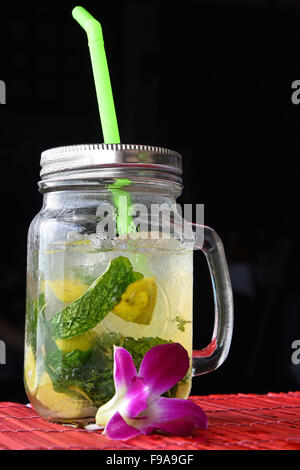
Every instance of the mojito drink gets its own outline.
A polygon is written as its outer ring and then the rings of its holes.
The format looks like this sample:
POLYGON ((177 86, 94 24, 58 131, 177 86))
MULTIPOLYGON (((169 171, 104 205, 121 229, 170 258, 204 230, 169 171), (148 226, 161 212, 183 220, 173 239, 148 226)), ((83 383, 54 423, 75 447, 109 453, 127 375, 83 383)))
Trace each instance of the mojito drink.
MULTIPOLYGON (((138 370, 145 353, 154 346, 168 342, 179 342, 188 352, 190 359, 192 355, 192 301, 193 277, 192 250, 175 239, 140 239, 115 240, 106 249, 100 248, 96 234, 82 237, 76 235, 68 241, 48 244, 40 249, 38 255, 33 251, 29 256, 29 273, 35 273, 35 279, 29 274, 27 282, 27 302, 25 360, 25 385, 28 396, 37 411, 44 417, 54 421, 78 424, 93 421, 98 408, 114 396, 113 367, 113 345, 122 346, 129 351, 138 370)), ((191 368, 183 379, 164 395, 170 397, 187 398, 191 385, 191 368)))

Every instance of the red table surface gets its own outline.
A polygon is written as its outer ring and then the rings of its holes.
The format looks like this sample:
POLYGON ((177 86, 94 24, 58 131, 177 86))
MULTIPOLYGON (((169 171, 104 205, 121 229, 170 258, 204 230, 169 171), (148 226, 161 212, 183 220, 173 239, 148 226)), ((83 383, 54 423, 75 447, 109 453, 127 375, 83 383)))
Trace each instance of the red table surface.
POLYGON ((0 403, 0 450, 7 450, 118 450, 221 450, 225 449, 248 450, 266 450, 270 449, 283 450, 291 450, 300 449, 300 392, 291 392, 287 393, 269 393, 265 395, 249 394, 198 396, 189 397, 191 400, 202 407, 208 416, 209 424, 208 430, 198 430, 193 432, 191 436, 183 437, 164 436, 157 434, 146 436, 142 435, 126 441, 115 441, 102 436, 101 431, 89 432, 83 429, 78 429, 48 422, 38 416, 35 410, 25 405, 7 402, 0 403))

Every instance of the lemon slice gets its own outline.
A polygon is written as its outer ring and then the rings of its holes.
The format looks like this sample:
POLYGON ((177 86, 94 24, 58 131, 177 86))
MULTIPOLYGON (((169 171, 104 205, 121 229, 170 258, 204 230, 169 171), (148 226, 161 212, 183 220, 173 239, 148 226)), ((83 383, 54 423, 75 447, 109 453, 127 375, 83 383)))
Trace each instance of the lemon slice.
POLYGON ((73 280, 71 281, 67 279, 62 280, 58 279, 53 281, 46 281, 46 284, 49 285, 52 290, 55 294, 58 299, 65 303, 70 303, 81 297, 84 293, 89 287, 88 285, 83 283, 79 280, 73 280))
POLYGON ((33 351, 31 347, 29 347, 26 352, 25 359, 25 364, 24 369, 25 379, 28 390, 31 394, 34 394, 36 390, 36 364, 35 357, 33 351))
POLYGON ((155 281, 153 278, 143 278, 144 279, 131 283, 121 297, 121 301, 113 308, 113 313, 126 321, 140 324, 149 325, 151 322, 156 301, 157 295, 157 289, 155 281))
POLYGON ((38 401, 52 412, 58 414, 62 418, 73 418, 80 417, 82 413, 82 409, 83 405, 82 399, 78 398, 78 399, 64 393, 59 393, 54 390, 50 377, 45 371, 40 380, 37 391, 36 397, 38 401))
POLYGON ((91 349, 91 345, 94 340, 96 336, 96 333, 92 331, 88 331, 80 335, 67 339, 58 339, 56 340, 56 344, 60 350, 64 353, 68 353, 74 351, 74 350, 87 351, 91 349))

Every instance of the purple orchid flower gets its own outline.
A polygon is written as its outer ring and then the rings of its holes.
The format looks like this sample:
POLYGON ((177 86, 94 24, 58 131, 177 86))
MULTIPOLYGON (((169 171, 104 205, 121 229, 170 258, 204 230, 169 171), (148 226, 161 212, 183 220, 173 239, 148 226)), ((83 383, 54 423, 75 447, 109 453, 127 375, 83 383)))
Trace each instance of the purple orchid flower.
POLYGON ((99 409, 96 416, 96 425, 105 427, 104 434, 111 439, 125 440, 141 434, 148 434, 157 429, 174 435, 187 436, 196 428, 206 429, 208 425, 208 420, 203 410, 192 402, 184 399, 166 398, 159 396, 171 388, 184 377, 189 368, 189 360, 187 351, 178 343, 166 343, 152 348, 145 355, 141 364, 138 375, 131 355, 127 350, 121 347, 114 347, 114 381, 116 393, 113 398, 99 409))

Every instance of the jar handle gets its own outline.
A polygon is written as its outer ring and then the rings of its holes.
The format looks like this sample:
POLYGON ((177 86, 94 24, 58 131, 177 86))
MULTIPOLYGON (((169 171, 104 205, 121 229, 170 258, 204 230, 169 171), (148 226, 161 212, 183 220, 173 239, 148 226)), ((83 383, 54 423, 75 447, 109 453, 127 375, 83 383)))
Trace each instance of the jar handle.
POLYGON ((223 244, 219 236, 212 228, 195 224, 190 224, 196 229, 194 247, 196 249, 201 249, 205 255, 208 265, 212 282, 215 312, 214 329, 211 341, 209 345, 203 349, 193 351, 193 358, 192 362, 193 374, 195 376, 210 372, 219 367, 225 360, 228 354, 231 342, 233 327, 233 298, 230 278, 226 259, 223 244))

